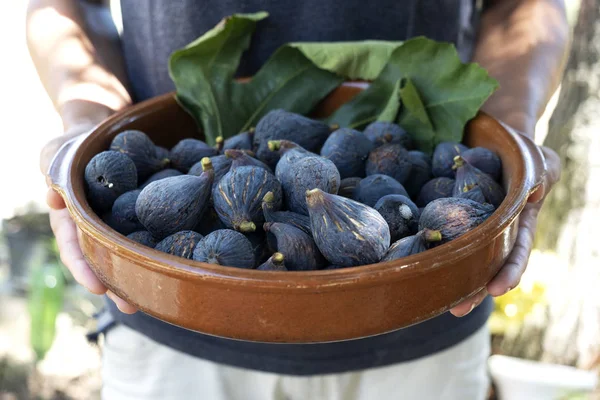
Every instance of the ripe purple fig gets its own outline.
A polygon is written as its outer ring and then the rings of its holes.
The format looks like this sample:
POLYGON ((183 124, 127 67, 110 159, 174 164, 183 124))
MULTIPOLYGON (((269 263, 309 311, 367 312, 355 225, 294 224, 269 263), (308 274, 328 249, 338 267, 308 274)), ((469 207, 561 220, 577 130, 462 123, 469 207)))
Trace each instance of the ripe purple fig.
POLYGON ((432 173, 434 177, 441 177, 454 178, 455 174, 453 170, 454 161, 454 157, 469 149, 467 147, 459 143, 451 142, 442 142, 437 145, 434 151, 432 161, 432 173))
POLYGON ((276 252, 264 263, 257 267, 257 270, 268 271, 287 271, 287 269, 284 262, 285 258, 283 254, 276 252))
POLYGON ((409 197, 408 194, 404 188, 403 185, 390 176, 379 174, 370 175, 360 181, 354 191, 354 200, 358 201, 371 207, 374 207, 378 200, 384 196, 391 194, 397 194, 409 197))
POLYGON ((320 151, 320 155, 332 161, 338 169, 341 178, 356 177, 365 177, 365 164, 373 145, 371 141, 361 132, 350 128, 342 128, 335 131, 328 137, 320 151))
POLYGON ((143 132, 136 130, 126 130, 116 135, 112 141, 110 146, 110 150, 121 152, 131 158, 136 167, 139 182, 143 181, 151 175, 165 168, 169 163, 168 157, 162 159, 157 157, 156 147, 150 138, 143 132))
POLYGON ((277 211, 274 196, 272 192, 268 192, 263 198, 262 207, 264 216, 266 222, 277 222, 292 225, 310 235, 312 235, 310 225, 310 220, 308 216, 290 211, 277 211))
POLYGON ((453 190, 453 195, 457 196, 465 191, 474 186, 478 186, 481 190, 486 201, 497 208, 503 202, 505 195, 505 191, 493 178, 474 167, 467 162, 460 156, 456 156, 455 160, 456 174, 456 181, 453 190))
POLYGON ((413 142, 409 134, 401 127, 394 123, 381 121, 377 121, 368 125, 363 131, 365 135, 375 146, 379 146, 392 143, 397 143, 410 150, 413 146, 413 142))
POLYGON ((178 232, 167 237, 158 243, 154 248, 165 253, 188 259, 192 259, 193 253, 196 246, 203 236, 196 232, 190 230, 178 232))
POLYGON ((411 171, 411 164, 408 151, 399 144, 387 144, 374 149, 370 153, 366 165, 366 175, 383 174, 395 178, 399 183, 403 184, 409 176, 411 171))
POLYGON ((384 196, 378 200, 374 207, 387 222, 390 230, 391 240, 393 242, 407 236, 417 234, 420 213, 417 207, 408 197, 401 195, 392 195, 384 196))
POLYGON ((434 200, 440 198, 451 197, 454 189, 455 181, 454 179, 443 177, 439 177, 431 180, 426 183, 421 189, 415 203, 420 207, 425 207, 429 203, 434 200))
POLYGON ((225 266, 249 269, 255 268, 255 259, 253 249, 249 240, 242 234, 236 231, 229 229, 222 229, 211 233, 199 241, 193 253, 193 259, 197 261, 225 266))
POLYGON ((281 253, 285 256, 286 266, 290 271, 301 271, 314 270, 318 269, 326 264, 325 260, 321 254, 312 237, 301 230, 291 225, 280 223, 270 223, 268 222, 264 224, 264 229, 267 233, 268 240, 273 249, 281 253))
POLYGON ((171 149, 170 154, 173 167, 184 173, 188 173, 189 169, 195 164, 200 161, 205 157, 210 157, 218 155, 218 150, 210 146, 204 142, 197 139, 188 138, 180 141, 171 149))
POLYGON ((498 182, 502 174, 502 164, 500 158, 493 152, 487 148, 479 147, 475 147, 464 151, 460 154, 463 159, 474 167, 491 176, 494 180, 498 182))

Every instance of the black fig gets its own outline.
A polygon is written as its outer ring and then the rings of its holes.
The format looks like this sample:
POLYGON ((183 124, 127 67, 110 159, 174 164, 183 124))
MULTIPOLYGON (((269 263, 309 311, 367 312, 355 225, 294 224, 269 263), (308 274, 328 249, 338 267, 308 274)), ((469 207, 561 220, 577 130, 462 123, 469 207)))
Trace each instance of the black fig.
POLYGON ((494 207, 488 204, 482 204, 468 199, 454 198, 442 198, 434 200, 426 206, 421 215, 419 223, 419 230, 438 231, 441 235, 441 240, 433 243, 429 242, 430 246, 446 243, 453 240, 476 227, 486 220, 494 212, 494 207))
POLYGON ((493 178, 474 167, 467 162, 460 156, 456 156, 455 160, 456 174, 456 179, 453 191, 453 195, 456 196, 474 186, 478 186, 481 190, 487 202, 497 208, 502 202, 505 196, 505 191, 493 178))
POLYGON ((166 159, 170 160, 170 152, 167 148, 159 146, 155 146, 155 154, 156 158, 160 160, 164 160, 166 159))
POLYGON ((110 150, 120 152, 131 158, 135 165, 138 176, 138 181, 143 181, 151 175, 159 171, 167 166, 169 162, 168 158, 161 159, 157 157, 156 147, 150 138, 143 132, 136 130, 128 130, 117 134, 111 143, 110 150))
POLYGON ((389 144, 378 147, 370 152, 366 165, 366 175, 382 174, 390 176, 397 180, 399 183, 403 184, 409 176, 411 171, 411 163, 409 157, 408 151, 399 144, 389 144))
POLYGON ((454 197, 465 198, 482 203, 486 203, 486 200, 480 187, 476 185, 470 185, 472 186, 466 185, 468 186, 463 187, 461 192, 454 197))
POLYGON ((244 235, 250 242, 252 246, 255 257, 256 264, 260 264, 267 260, 273 252, 268 245, 267 236, 263 229, 258 229, 254 232, 248 233, 244 233, 244 235))
POLYGON ((284 262, 285 258, 283 254, 276 252, 264 263, 257 267, 257 270, 268 271, 287 271, 287 269, 284 262))
POLYGON ((342 266, 332 264, 330 265, 329 265, 322 270, 333 270, 343 268, 347 268, 342 266))
POLYGON ((419 151, 411 151, 408 153, 411 166, 410 173, 403 185, 411 198, 415 198, 419 193, 426 182, 432 179, 431 165, 426 154, 419 151))
MULTIPOLYGON (((232 159, 224 155, 220 155, 211 157, 210 158, 213 168, 214 172, 213 188, 220 180, 230 169, 232 165, 232 159)), ((203 172, 202 159, 201 161, 193 165, 190 169, 188 173, 190 175, 200 176, 203 172)))
POLYGON ((257 157, 272 168, 274 168, 279 157, 278 153, 269 150, 268 143, 271 140, 283 139, 293 141, 309 151, 314 152, 319 150, 331 132, 331 128, 325 123, 294 113, 286 111, 282 109, 276 109, 269 112, 264 116, 260 120, 256 126, 253 141, 253 147, 256 151, 257 157))
POLYGON ((292 225, 310 235, 311 233, 310 220, 308 216, 290 211, 277 211, 274 196, 272 192, 268 192, 263 198, 262 207, 264 216, 266 222, 277 222, 292 225))
POLYGON ((170 160, 173 167, 184 173, 188 173, 191 167, 205 157, 210 157, 218 155, 218 151, 201 140, 189 138, 180 141, 170 150, 170 160))
POLYGON ((450 197, 452 196, 453 190, 455 184, 455 180, 450 178, 444 177, 439 177, 433 179, 429 181, 423 186, 416 199, 416 204, 420 207, 424 207, 430 202, 434 200, 439 198, 450 197))
POLYGON ((193 253, 196 246, 203 237, 201 234, 190 230, 178 232, 167 237, 160 242, 155 247, 155 249, 169 254, 189 259, 192 259, 193 253))
POLYGON ((453 170, 454 161, 454 157, 469 149, 467 147, 459 143, 449 142, 442 142, 437 145, 434 151, 432 161, 432 173, 434 177, 441 177, 454 178, 455 174, 453 170))
POLYGON ((236 231, 229 229, 221 229, 213 232, 203 238, 197 245, 193 253, 193 259, 197 261, 225 266, 249 269, 255 268, 255 261, 253 249, 249 240, 242 234, 236 231))
POLYGON ((420 213, 417 207, 408 197, 401 195, 386 195, 378 200, 374 207, 387 222, 390 230, 391 241, 394 242, 406 236, 417 234, 420 213))
POLYGON ((122 234, 127 235, 136 231, 144 230, 144 226, 139 222, 135 209, 136 202, 141 190, 134 190, 125 193, 118 197, 115 201, 112 208, 112 220, 115 225, 114 228, 122 234))
POLYGON ((137 171, 134 163, 129 157, 122 153, 114 151, 104 151, 94 156, 87 165, 85 169, 85 177, 87 192, 87 199, 94 210, 101 213, 110 210, 114 202, 119 196, 128 191, 136 189, 137 185, 137 171))
POLYGON ((263 168, 270 172, 272 172, 271 168, 261 161, 251 156, 247 151, 240 150, 229 149, 225 151, 225 156, 232 160, 231 168, 234 168, 242 166, 254 166, 263 168))
POLYGON ((282 199, 282 189, 280 183, 273 174, 261 167, 249 166, 241 166, 230 170, 218 183, 213 190, 213 200, 215 209, 224 225, 242 232, 255 232, 257 224, 264 222, 264 217, 262 209, 262 200, 268 191, 273 193, 275 206, 279 209, 282 199))
POLYGON ((354 193, 356 188, 362 179, 358 177, 351 177, 340 180, 340 187, 338 191, 338 195, 348 198, 354 198, 354 193))
POLYGON ((330 263, 342 266, 355 266, 379 262, 390 245, 390 233, 388 225, 381 215, 374 209, 352 200, 339 196, 327 193, 319 189, 314 189, 307 192, 307 201, 313 236, 316 244, 321 252, 330 263))
POLYGON ((249 131, 239 133, 229 138, 224 141, 223 150, 233 149, 240 150, 253 150, 253 145, 252 145, 254 133, 254 129, 247 130, 249 131))
POLYGON ((287 209, 294 212, 306 215, 308 214, 306 203, 306 191, 311 189, 318 188, 327 192, 336 194, 339 188, 340 182, 340 176, 336 167, 333 162, 323 157, 317 156, 311 156, 298 159, 286 168, 278 168, 277 170, 284 194, 284 199, 287 209))
POLYGON ((320 151, 320 155, 332 161, 338 169, 341 178, 356 177, 365 177, 365 164, 373 145, 369 139, 361 132, 350 128, 342 128, 335 131, 328 137, 320 151))
POLYGON ((199 222, 193 230, 205 236, 214 231, 219 229, 223 229, 228 228, 221 220, 212 205, 208 205, 199 222))
POLYGON ((293 142, 285 140, 277 140, 275 141, 269 141, 269 148, 273 151, 277 151, 279 154, 279 160, 276 165, 275 172, 276 177, 281 180, 282 175, 288 171, 298 160, 310 156, 315 157, 319 157, 317 153, 310 152, 293 142))
POLYGON ((410 136, 403 128, 396 124, 382 121, 377 121, 368 125, 364 130, 365 136, 376 146, 392 143, 396 143, 401 144, 405 149, 410 149, 414 146, 410 136))
POLYGON ((437 241, 441 240, 441 235, 439 231, 423 231, 413 235, 405 237, 393 243, 390 247, 382 260, 382 262, 394 260, 423 252, 423 251, 427 250, 427 243, 434 243, 437 241), (427 237, 427 242, 425 237, 427 237))
POLYGON ((354 191, 354 200, 358 201, 371 207, 374 207, 378 200, 384 196, 392 194, 396 194, 406 196, 408 197, 408 194, 404 188, 403 185, 390 176, 379 174, 370 175, 360 181, 354 191))
POLYGON ((214 175, 210 161, 206 157, 206 171, 200 176, 184 175, 167 178, 153 182, 143 189, 136 202, 136 213, 140 221, 149 232, 160 239, 183 230, 191 230, 199 223, 208 204, 214 175))
POLYGON ((460 154, 462 158, 474 167, 491 176, 495 181, 499 181, 502 173, 502 164, 500 158, 493 152, 487 148, 479 147, 475 147, 464 151, 460 154))
POLYGON ((126 236, 128 238, 145 246, 149 247, 154 248, 158 242, 156 240, 152 235, 150 232, 143 230, 145 231, 140 231, 134 232, 126 236))
POLYGON ((139 188, 139 189, 143 189, 144 188, 149 184, 155 181, 166 178, 176 176, 182 175, 183 174, 179 171, 174 169, 164 169, 150 176, 139 188))
POLYGON ((287 269, 293 271, 298 271, 315 270, 327 265, 312 237, 296 227, 287 224, 279 223, 272 223, 266 222, 264 226, 270 244, 274 250, 284 255, 287 269))

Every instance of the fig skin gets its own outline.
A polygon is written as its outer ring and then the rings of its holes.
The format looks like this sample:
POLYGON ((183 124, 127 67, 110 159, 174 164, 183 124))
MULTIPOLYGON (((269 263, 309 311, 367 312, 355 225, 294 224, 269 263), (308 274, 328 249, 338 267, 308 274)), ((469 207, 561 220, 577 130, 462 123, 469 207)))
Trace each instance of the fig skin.
POLYGON ((225 140, 223 144, 223 150, 233 149, 238 150, 252 150, 253 148, 252 141, 253 143, 254 129, 252 128, 247 131, 239 133, 225 140))
POLYGON ((391 242, 395 242, 400 239, 417 233, 420 213, 416 205, 408 197, 401 195, 386 195, 379 199, 374 207, 386 221, 390 230, 391 242))
POLYGON ((417 206, 421 207, 425 207, 429 203, 434 200, 440 198, 451 197, 452 195, 455 184, 455 180, 450 178, 444 177, 437 177, 439 178, 434 178, 426 183, 422 188, 417 197, 415 202, 417 206))
POLYGON ((160 146, 155 146, 155 157, 160 160, 163 160, 168 159, 170 163, 170 152, 167 148, 160 146))
POLYGON ((338 191, 338 195, 348 198, 353 199, 355 190, 358 185, 362 179, 358 177, 351 177, 340 180, 340 187, 338 191))
POLYGON ((266 262, 257 267, 257 270, 268 271, 286 271, 288 270, 285 265, 285 256, 281 253, 274 253, 266 262))
POLYGON ((168 168, 155 173, 148 178, 139 188, 139 189, 143 189, 151 183, 158 180, 170 177, 183 175, 182 174, 179 170, 174 169, 170 169, 168 168))
POLYGON ((113 228, 123 235, 127 235, 136 231, 144 230, 144 227, 138 219, 135 209, 136 201, 142 191, 138 189, 124 193, 116 199, 113 205, 111 220, 115 225, 113 228))
MULTIPOLYGON (((208 205, 202 217, 199 222, 193 230, 205 236, 212 232, 216 230, 222 229, 226 229, 227 227, 221 220, 215 210, 213 205, 208 205)), ((214 182, 213 187, 214 189, 214 182)))
MULTIPOLYGON (((214 172, 214 177, 212 187, 214 188, 222 178, 230 169, 232 165, 232 159, 224 155, 219 155, 217 156, 210 157, 214 172)), ((202 159, 201 161, 193 165, 190 169, 188 173, 190 175, 200 176, 203 172, 202 159)), ((212 204, 212 197, 210 200, 212 204)))
POLYGON ((201 239, 194 250, 193 255, 193 259, 197 261, 231 267, 250 269, 255 268, 255 258, 251 242, 242 234, 236 231, 229 229, 221 229, 213 232, 201 239))
POLYGON ((268 191, 274 194, 274 201, 276 208, 280 207, 282 199, 282 186, 272 173, 263 168, 254 166, 241 166, 232 168, 218 183, 213 190, 213 201, 216 212, 223 223, 228 227, 243 232, 254 232, 257 226, 265 222, 262 208, 262 200, 268 191))
POLYGON ((319 157, 319 155, 312 152, 310 152, 293 142, 285 140, 279 140, 275 141, 269 141, 269 148, 273 151, 278 152, 280 157, 275 169, 275 175, 280 181, 283 175, 287 173, 288 169, 294 166, 298 160, 307 157, 319 157))
POLYGON ((366 164, 366 175, 382 174, 390 176, 395 179, 400 183, 403 184, 409 176, 411 171, 411 163, 409 159, 409 155, 407 150, 399 144, 388 144, 376 148, 370 152, 366 164))
POLYGON ((257 158, 266 163, 269 167, 274 168, 279 158, 278 153, 271 151, 268 146, 268 141, 282 139, 294 141, 308 151, 315 152, 319 150, 331 132, 331 128, 325 123, 294 113, 286 111, 282 109, 276 109, 270 111, 264 116, 260 120, 256 126, 253 141, 253 147, 256 151, 257 158))
POLYGON ((459 155, 468 149, 467 147, 459 143, 451 142, 442 142, 437 145, 434 151, 432 159, 432 173, 434 177, 445 177, 454 179, 455 175, 453 168, 455 156, 459 155))
POLYGON ((493 178, 474 167, 464 160, 460 155, 455 158, 456 174, 456 178, 455 185, 453 189, 453 195, 457 196, 464 191, 464 188, 469 188, 477 185, 481 190, 486 201, 495 207, 498 208, 504 199, 506 193, 500 184, 497 183, 493 178))
POLYGON ((312 237, 301 230, 291 225, 276 222, 274 223, 267 222, 262 226, 267 233, 268 240, 273 250, 283 254, 285 258, 286 268, 291 271, 305 271, 318 269, 326 265, 326 261, 320 252, 312 237))
POLYGON ((150 232, 143 230, 141 231, 137 231, 127 235, 127 239, 128 238, 136 242, 148 247, 153 248, 158 244, 158 241, 154 238, 150 232))
POLYGON ((310 235, 312 235, 310 225, 310 220, 308 216, 290 211, 277 211, 274 199, 273 192, 269 192, 263 197, 262 208, 266 223, 267 222, 277 222, 292 225, 310 235))
POLYGON ((318 188, 330 193, 337 194, 341 180, 338 170, 333 162, 323 157, 317 156, 310 156, 298 159, 292 164, 284 168, 277 168, 277 170, 283 191, 286 208, 291 211, 304 215, 308 215, 305 195, 307 190, 318 188))
POLYGON ((397 143, 408 149, 413 149, 413 142, 410 136, 403 128, 396 124, 390 122, 376 121, 367 126, 364 130, 364 134, 376 147, 392 143, 397 143))
POLYGON ((231 168, 236 168, 242 166, 253 166, 263 168, 270 172, 272 172, 271 168, 261 161, 253 157, 243 150, 227 149, 224 155, 231 160, 231 168))
POLYGON ((466 186, 461 189, 463 190, 454 197, 465 198, 482 203, 487 203, 482 191, 477 184, 473 186, 466 186))
POLYGON ((421 214, 419 222, 419 230, 438 231, 441 235, 441 240, 429 243, 431 247, 448 242, 457 238, 476 227, 486 220, 494 212, 494 207, 488 204, 482 204, 469 199, 451 197, 436 199, 427 205, 421 214))
POLYGON ((466 150, 460 154, 463 159, 474 167, 489 175, 498 183, 502 174, 502 164, 500 158, 493 152, 487 148, 479 147, 475 147, 466 150))
POLYGON ((372 207, 374 207, 378 200, 387 195, 394 194, 402 195, 408 197, 408 194, 404 188, 403 185, 390 176, 379 174, 370 175, 360 181, 354 191, 354 200, 372 207))
MULTIPOLYGON (((427 243, 424 238, 424 232, 419 232, 417 234, 405 237, 393 243, 381 261, 384 262, 398 259, 423 252, 427 250, 427 243)), ((429 236, 431 242, 435 242, 436 240, 441 240, 441 236, 439 232, 432 232, 429 236)))
POLYGON ((343 266, 355 266, 375 263, 381 260, 390 245, 390 231, 387 223, 376 210, 353 200, 336 195, 327 193, 319 189, 313 189, 306 193, 313 237, 321 253, 332 264, 343 266))
POLYGON ((113 204, 118 197, 126 192, 137 189, 138 175, 134 162, 126 155, 122 153, 114 151, 104 151, 94 156, 86 166, 85 171, 85 177, 87 193, 87 199, 94 210, 98 213, 102 213, 111 210, 113 204))
POLYGON ((161 239, 180 231, 193 229, 200 221, 208 204, 214 175, 209 158, 205 158, 206 169, 202 176, 184 175, 167 178, 153 182, 143 189, 136 202, 136 213, 140 221, 148 231, 152 233, 156 238, 161 239))
POLYGON ((332 270, 344 268, 348 268, 347 267, 332 264, 328 265, 328 266, 323 269, 325 270, 332 270))
POLYGON ((170 151, 171 163, 173 167, 184 173, 188 173, 191 167, 205 157, 210 157, 218 155, 218 150, 210 146, 201 140, 189 138, 188 139, 184 139, 178 142, 170 151))
POLYGON ((250 242, 252 246, 255 258, 255 263, 260 264, 266 261, 270 256, 273 252, 270 248, 268 244, 267 236, 263 229, 258 229, 254 232, 248 233, 244 233, 244 235, 250 242))
POLYGON ((411 198, 415 198, 419 193, 425 183, 432 179, 431 164, 426 154, 419 151, 410 151, 408 154, 411 165, 410 174, 403 185, 411 198))
POLYGON ((116 135, 112 141, 110 146, 110 150, 120 152, 131 158, 135 165, 138 176, 138 181, 142 181, 146 179, 151 175, 165 168, 169 163, 168 157, 162 159, 157 157, 156 147, 150 138, 144 132, 137 130, 126 130, 116 135))
POLYGON ((330 160, 334 163, 338 170, 342 179, 355 176, 361 178, 365 176, 365 164, 373 145, 371 141, 361 132, 353 129, 346 128, 342 128, 335 131, 328 137, 320 151, 320 155, 330 160))
POLYGON ((188 259, 192 259, 193 253, 196 246, 203 237, 201 234, 190 230, 178 232, 167 237, 158 243, 154 248, 165 253, 188 259))

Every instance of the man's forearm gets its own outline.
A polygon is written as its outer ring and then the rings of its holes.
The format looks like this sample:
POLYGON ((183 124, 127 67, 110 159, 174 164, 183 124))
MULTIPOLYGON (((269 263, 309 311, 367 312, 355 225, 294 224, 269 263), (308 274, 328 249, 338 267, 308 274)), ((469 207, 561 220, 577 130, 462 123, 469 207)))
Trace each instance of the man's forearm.
POLYGON ((491 75, 499 81, 500 87, 482 108, 487 112, 513 127, 529 135, 533 135, 536 123, 543 112, 550 98, 560 82, 568 51, 569 30, 563 0, 497 0, 482 16, 479 38, 475 49, 474 60, 488 70, 491 75))
POLYGON ((130 98, 123 82, 122 60, 118 49, 111 48, 108 39, 97 36, 93 38, 87 31, 82 12, 77 0, 32 0, 29 4, 27 16, 27 40, 30 53, 43 85, 62 119, 66 131, 76 125, 92 125, 97 124, 112 113, 130 104, 130 98))

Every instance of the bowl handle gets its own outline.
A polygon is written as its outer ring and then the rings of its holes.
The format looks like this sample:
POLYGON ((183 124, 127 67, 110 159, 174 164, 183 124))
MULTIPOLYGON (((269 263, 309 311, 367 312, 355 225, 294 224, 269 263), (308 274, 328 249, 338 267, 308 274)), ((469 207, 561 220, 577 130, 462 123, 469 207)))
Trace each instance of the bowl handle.
POLYGON ((67 141, 61 146, 54 156, 52 160, 46 176, 50 186, 60 194, 67 203, 68 201, 67 194, 68 192, 67 187, 69 184, 69 173, 76 152, 81 144, 89 135, 92 131, 89 131, 67 141))

